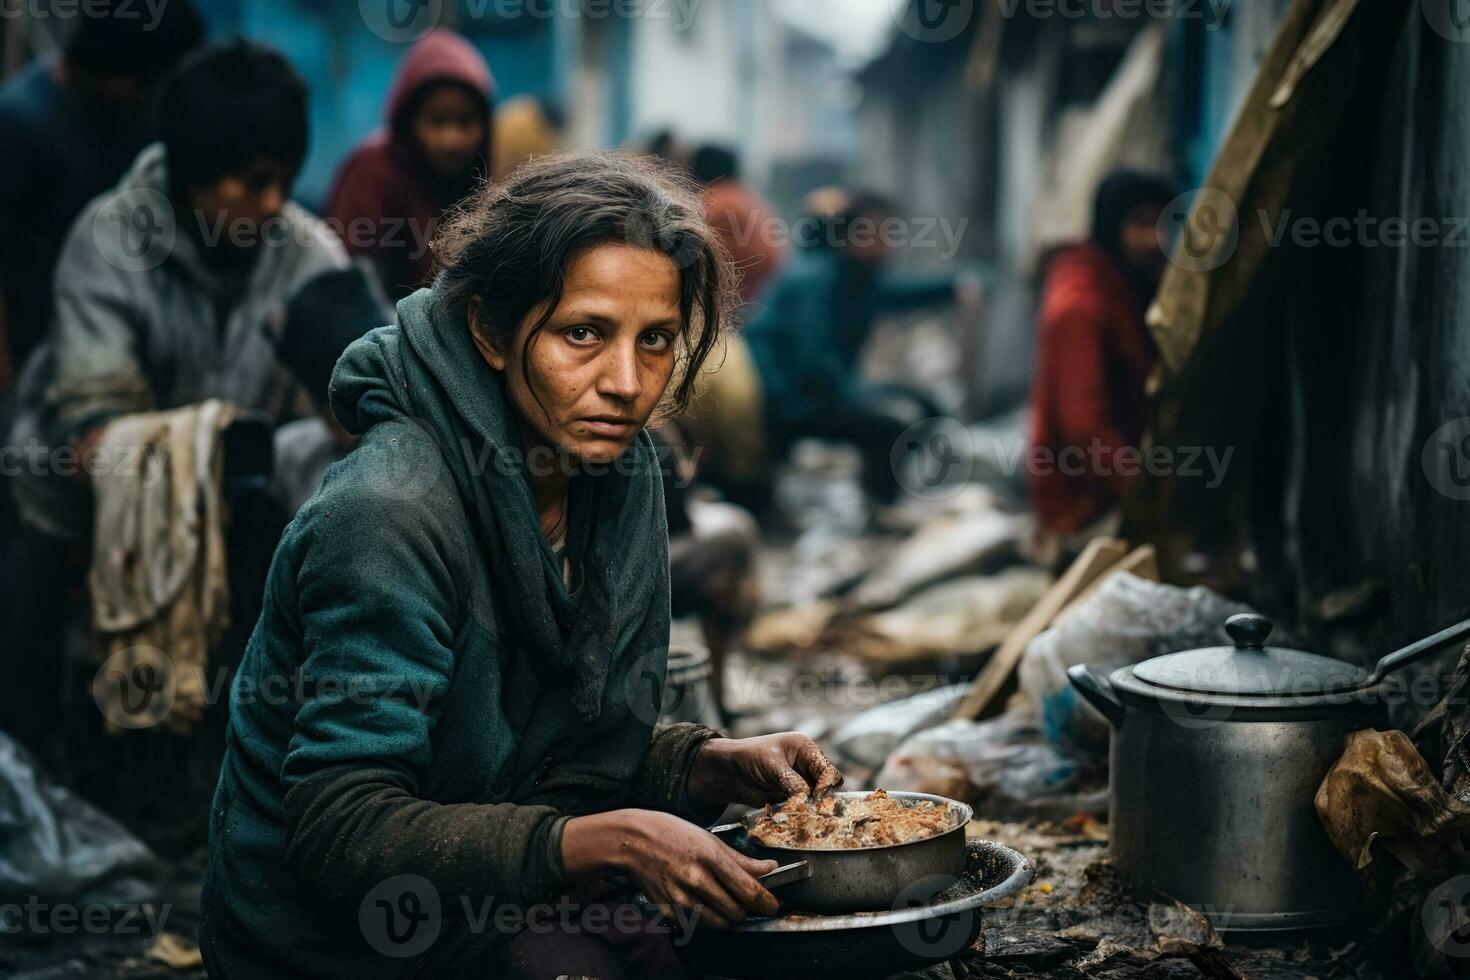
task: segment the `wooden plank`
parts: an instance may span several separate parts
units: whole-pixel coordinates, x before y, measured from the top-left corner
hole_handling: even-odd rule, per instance
[[[1000,691],[1015,669],[1029,641],[1047,628],[1059,613],[1075,598],[1114,566],[1129,556],[1127,546],[1123,541],[1109,537],[1100,537],[1090,541],[1084,550],[1025,617],[1008,635],[979,673],[966,697],[956,709],[954,718],[977,719]]]
[[[1160,577],[1157,553],[1153,544],[1145,544],[1135,549],[1120,561],[1105,570],[1105,574],[1099,575],[1079,592],[1069,605],[1083,600],[1089,597],[1103,585],[1108,578],[1120,572],[1127,572],[1137,577],[1157,582]]]

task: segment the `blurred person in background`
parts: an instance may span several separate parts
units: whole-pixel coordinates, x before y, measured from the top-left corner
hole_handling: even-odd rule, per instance
[[[771,459],[780,459],[800,438],[816,438],[852,444],[863,454],[863,488],[879,503],[892,503],[899,488],[890,458],[895,444],[909,423],[892,415],[882,404],[896,395],[915,403],[921,418],[940,414],[924,393],[864,382],[858,362],[878,317],[959,303],[975,307],[979,302],[979,284],[966,273],[900,279],[886,271],[894,249],[885,228],[894,216],[893,205],[876,193],[826,188],[809,196],[806,215],[793,236],[798,247],[748,323],[744,334],[760,376]]]
[[[774,207],[741,179],[739,160],[735,153],[726,147],[705,145],[696,149],[690,159],[689,171],[705,189],[707,221],[722,237],[741,276],[740,287],[742,304],[749,304],[757,300],[785,260],[785,251]]]
[[[672,128],[664,128],[652,132],[637,148],[639,152],[657,158],[682,169],[687,169],[690,151]]]
[[[429,243],[442,212],[464,198],[491,170],[495,82],[482,55],[462,36],[443,28],[430,31],[406,52],[388,96],[384,128],[370,136],[349,155],[336,174],[323,211],[340,231],[349,252],[370,262],[388,299],[396,302],[430,281],[434,265]]]
[[[740,334],[731,334],[719,362],[702,376],[693,408],[679,423],[680,433],[671,438],[697,448],[701,480],[718,489],[732,502],[759,511],[768,506],[766,480],[766,439],[760,379],[749,347]],[[755,314],[758,300],[786,259],[781,233],[783,229],[773,206],[741,181],[738,157],[728,148],[705,144],[690,157],[690,174],[704,190],[707,223],[722,237],[738,272],[742,321]]]
[[[70,223],[90,199],[114,184],[156,132],[150,106],[157,84],[188,52],[203,42],[205,27],[190,0],[171,0],[155,14],[108,12],[108,16],[81,16],[59,56],[39,58],[0,86],[0,129],[5,146],[0,155],[0,392],[10,387],[31,350],[39,343],[50,313],[50,279]]]
[[[546,99],[535,95],[521,95],[507,100],[495,109],[493,144],[493,180],[504,180],[516,167],[530,159],[559,151],[564,141],[566,121],[561,109]]]
[[[85,458],[109,421],[124,414],[178,408],[218,398],[281,422],[315,413],[317,407],[277,353],[292,298],[316,278],[351,267],[344,249],[325,224],[289,199],[308,143],[307,86],[283,57],[266,47],[243,41],[202,51],[182,67],[159,99],[160,141],[145,148],[113,191],[90,202],[70,229],[57,266],[52,316],[45,340],[29,361],[21,381],[11,441],[31,459]],[[13,646],[0,714],[24,738],[53,724],[66,627],[86,633],[85,587],[94,517],[85,467],[24,466],[12,482],[23,524],[14,561],[26,572],[12,603],[9,635],[26,638]],[[332,440],[326,425],[317,425],[318,439]]]
[[[1148,424],[1148,399],[1145,388],[1157,351],[1145,325],[1145,313],[1168,262],[1158,222],[1177,191],[1161,177],[1121,169],[1107,176],[1095,196],[1090,240],[1060,250],[1048,264],[1038,319],[1038,351],[1031,393],[1031,445],[1046,450],[1056,465],[1032,468],[1027,477],[1039,529],[1037,558],[1051,567],[1068,563],[1092,537],[1117,531],[1120,505],[1132,478],[1119,472],[1114,459],[1121,450],[1138,450]]]

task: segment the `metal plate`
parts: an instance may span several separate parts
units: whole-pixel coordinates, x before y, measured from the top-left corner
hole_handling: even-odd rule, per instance
[[[924,904],[881,911],[827,915],[805,914],[748,919],[723,931],[729,933],[806,933],[874,929],[917,922],[981,908],[1017,893],[1031,881],[1034,869],[1027,858],[1009,846],[987,840],[971,839],[966,842],[966,868],[955,883]],[[640,893],[634,900],[646,914],[657,914],[657,909]]]

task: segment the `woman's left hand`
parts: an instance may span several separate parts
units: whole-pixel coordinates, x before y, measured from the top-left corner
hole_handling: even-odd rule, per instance
[[[819,797],[841,785],[844,777],[808,736],[792,732],[743,739],[715,738],[701,746],[690,773],[686,792],[699,803],[738,803],[757,806],[793,798]]]

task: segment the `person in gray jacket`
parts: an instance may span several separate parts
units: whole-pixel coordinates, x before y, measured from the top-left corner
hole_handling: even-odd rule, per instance
[[[25,739],[28,716],[44,730],[53,714],[60,677],[60,622],[78,619],[63,595],[83,584],[92,520],[89,477],[101,467],[137,465],[137,460],[105,459],[91,449],[106,422],[123,413],[172,409],[215,397],[269,416],[278,425],[319,411],[277,354],[288,305],[307,283],[350,266],[345,250],[327,225],[289,199],[308,141],[306,86],[281,55],[260,45],[239,41],[204,50],[183,66],[162,94],[159,106],[160,141],[144,148],[119,184],[84,207],[65,240],[54,280],[53,313],[43,342],[28,360],[21,379],[6,468],[24,525],[14,561],[29,571],[9,604],[15,664],[30,680],[8,686],[19,704],[0,704],[8,726]],[[333,438],[323,423],[320,438]]]

